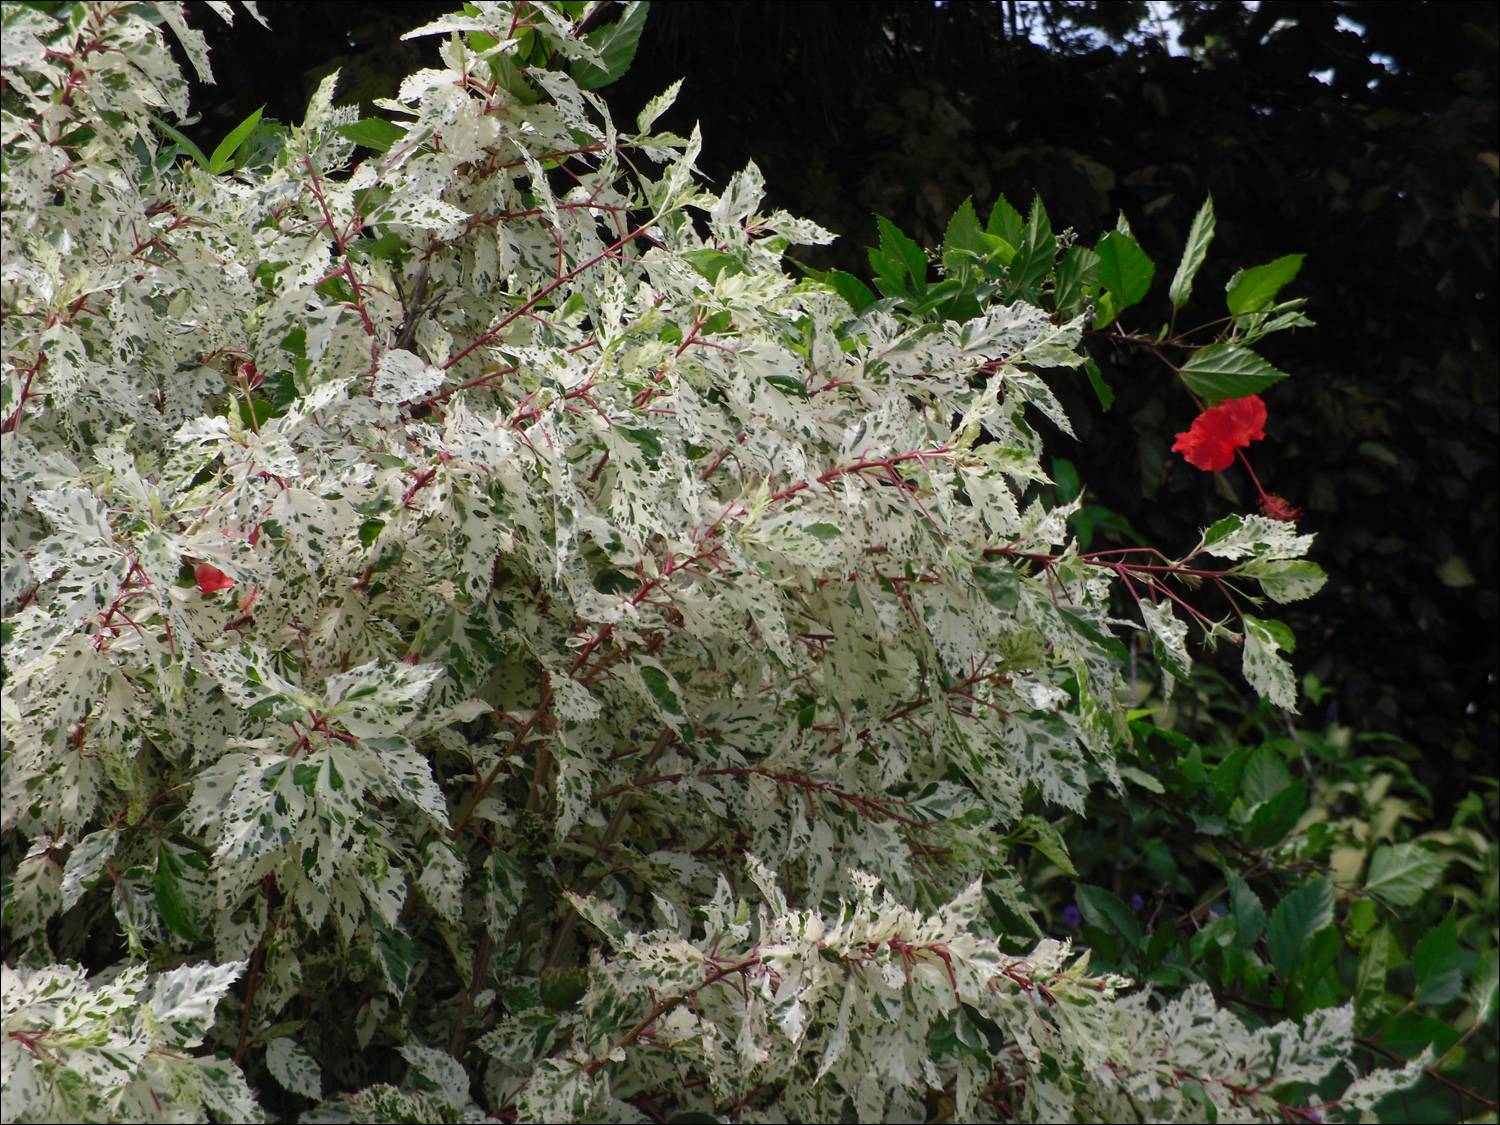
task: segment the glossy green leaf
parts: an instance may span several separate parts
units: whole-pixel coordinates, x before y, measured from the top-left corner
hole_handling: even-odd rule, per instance
[[[1114,392],[1105,381],[1099,367],[1091,356],[1085,362],[1085,369],[1092,387],[1103,409],[1107,411],[1111,408],[1115,400]]]
[[[823,276],[850,306],[856,314],[861,313],[877,300],[876,295],[861,281],[853,275],[843,271],[833,270]]]
[[[1240,793],[1247,806],[1254,806],[1268,800],[1289,786],[1293,782],[1280,753],[1271,745],[1263,745],[1253,750],[1245,763],[1240,785]]]
[[[1137,303],[1147,295],[1154,273],[1154,264],[1131,236],[1114,231],[1105,235],[1097,245],[1096,252],[1099,258],[1098,273],[1099,284],[1112,294],[1119,310]]]
[[[588,90],[599,89],[614,82],[626,73],[634,59],[650,6],[649,0],[638,0],[625,4],[623,13],[618,20],[586,35],[585,42],[599,53],[601,66],[579,58],[573,63],[571,73],[580,88]]]
[[[1231,279],[1226,288],[1226,300],[1230,313],[1237,316],[1262,310],[1271,304],[1282,287],[1295,278],[1305,256],[1301,254],[1291,254],[1278,259],[1268,264],[1238,271]]]
[[[986,228],[987,233],[1001,239],[1014,249],[1020,247],[1027,222],[1002,194],[998,199],[990,215]]]
[[[1215,216],[1211,194],[1199,210],[1191,226],[1181,261],[1171,283],[1169,294],[1174,308],[1180,308],[1187,303],[1191,296],[1193,281],[1204,260],[1215,231]]]
[[[359,145],[380,152],[388,151],[394,144],[406,135],[406,129],[384,119],[371,117],[350,124],[338,127],[337,132]]]
[[[192,140],[175,128],[154,115],[150,117],[151,122],[206,170],[210,170],[211,166],[209,160]]]
[[[200,942],[210,940],[210,935],[205,933],[197,912],[183,885],[183,877],[188,873],[182,862],[168,843],[164,842],[158,847],[158,858],[154,880],[155,900],[163,921],[172,932],[190,941]],[[197,880],[201,884],[207,882],[200,873]]]
[[[1039,196],[1035,196],[1033,202],[1027,224],[1016,254],[1008,266],[1008,279],[1017,290],[1027,291],[1053,269],[1056,251],[1056,240],[1052,232],[1050,220]]]
[[[950,219],[945,232],[944,241],[945,249],[970,251],[981,256],[986,255],[989,251],[982,237],[982,232],[971,197],[963,202]]]
[[[209,170],[216,175],[223,172],[230,164],[236,152],[253,131],[260,120],[264,106],[255,111],[233,130],[226,137],[215,150],[209,161]]]
[[[1080,314],[1088,303],[1088,288],[1097,280],[1101,259],[1095,252],[1079,246],[1069,248],[1057,265],[1054,294],[1056,307],[1063,316],[1069,318]]]
[[[1235,399],[1258,393],[1288,377],[1251,350],[1232,345],[1212,345],[1196,351],[1180,371],[1181,377],[1190,389],[1204,398],[1220,401]]]
[[[919,295],[926,294],[927,256],[918,244],[905,235],[888,219],[883,216],[876,216],[880,239],[880,253],[905,273],[914,292]]]
[[[1267,928],[1266,937],[1270,959],[1283,980],[1290,980],[1296,973],[1311,946],[1314,935],[1333,922],[1334,891],[1331,881],[1326,876],[1288,894],[1274,909]]]

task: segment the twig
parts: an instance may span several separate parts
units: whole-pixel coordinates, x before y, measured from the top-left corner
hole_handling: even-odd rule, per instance
[[[484,928],[479,945],[475,953],[471,985],[464,999],[450,1039],[449,1053],[454,1059],[462,1060],[466,1046],[465,1022],[473,1010],[477,996],[481,989],[494,948],[494,943],[489,930]]]
[[[521,746],[532,730],[542,719],[552,697],[550,681],[544,678],[539,702],[531,716],[521,727],[489,773],[478,786],[471,800],[449,830],[450,838],[456,839],[472,819],[479,804],[495,781],[511,755]]]
[[[1426,1067],[1423,1071],[1439,1083],[1462,1097],[1473,1099],[1493,1111],[1500,1109],[1500,1103],[1486,1098],[1449,1080],[1432,1067]],[[1391,1061],[1406,1065],[1410,1060],[1381,1046],[1371,1039],[1359,1037],[1355,1041],[1370,1050],[1383,1056]]]
[[[632,1046],[653,1023],[685,1000],[725,977],[760,963],[763,958],[756,952],[740,960],[718,968],[707,975],[702,983],[695,988],[676,996],[657,1001],[649,1013],[618,1041],[614,1045],[610,1053]],[[595,1071],[610,1061],[609,1054],[601,1058],[595,1058],[584,1064],[584,1069],[589,1072]]]
[[[265,930],[254,951],[247,986],[247,990],[234,1059],[236,1066],[240,1064],[249,1044],[248,1034],[254,1000],[258,988],[265,955],[276,928],[276,917],[272,915]]]
[[[600,849],[608,849],[619,835],[637,793],[637,787],[649,776],[649,772],[673,739],[675,733],[668,727],[660,735],[638,770],[634,785],[622,798],[600,841]],[[545,968],[556,968],[578,919],[577,910],[568,910],[561,922]],[[573,892],[581,896],[589,894],[600,881],[600,877],[586,877],[578,881]]]

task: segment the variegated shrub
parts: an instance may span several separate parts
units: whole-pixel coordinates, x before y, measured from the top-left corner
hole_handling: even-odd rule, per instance
[[[1065,506],[1048,507],[1030,408],[1069,428],[1041,372],[1078,363],[1086,311],[1064,318],[1038,296],[1059,248],[1038,206],[1018,247],[989,235],[944,258],[948,302],[849,304],[833,282],[794,280],[783,255],[830,234],[782,212],[765,214],[753,165],[713,193],[693,170],[701,140],[652,131],[674,87],[620,134],[596,90],[628,63],[645,5],[583,36],[595,5],[481,2],[412,34],[443,34],[442,67],[409,76],[381,122],[334,105],[336,76],[323,82],[299,127],[250,121],[209,158],[178,133],[187,90],[165,46],[168,29],[207,79],[207,50],[182,4],[105,2],[4,7],[4,551],[5,1115],[14,1120],[296,1117],[313,1120],[801,1119],[1261,1120],[1306,1103],[1348,1057],[1348,1009],[1252,1031],[1197,989],[1165,1003],[1035,931],[1002,834],[1023,823],[1047,847],[1062,847],[1027,799],[1082,813],[1091,786],[1120,786],[1113,752],[1126,738],[1116,632],[1144,627],[1166,669],[1185,676],[1188,591],[1299,596],[1321,581],[1292,525],[1254,515],[1221,522],[1186,559],[1078,550]],[[1281,704],[1295,701],[1277,623],[1193,612],[1209,637],[1243,644],[1249,681]],[[1356,1109],[1398,1079],[1376,1075],[1344,1099]],[[1140,617],[1111,620],[1112,587],[1132,592]]]

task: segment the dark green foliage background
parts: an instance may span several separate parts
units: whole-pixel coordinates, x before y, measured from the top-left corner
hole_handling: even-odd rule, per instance
[[[1193,214],[1207,192],[1215,196],[1219,233],[1185,316],[1193,324],[1220,315],[1222,286],[1234,269],[1299,251],[1308,257],[1287,297],[1306,297],[1319,328],[1269,342],[1267,356],[1293,374],[1269,393],[1269,438],[1253,452],[1265,486],[1303,508],[1330,586],[1317,598],[1284,614],[1299,636],[1298,665],[1335,689],[1325,707],[1356,729],[1396,731],[1425,751],[1415,770],[1443,805],[1459,799],[1474,773],[1489,773],[1500,736],[1497,705],[1496,14],[1495,4],[1262,3],[1255,12],[1228,0],[1172,5],[1197,59],[1170,55],[1143,4],[677,2],[653,6],[633,67],[608,93],[620,122],[678,76],[686,81],[666,125],[684,132],[701,120],[707,144],[700,164],[718,183],[753,157],[766,174],[771,202],[812,218],[844,236],[808,262],[865,276],[876,211],[932,247],[952,211],[971,194],[983,215],[1002,191],[1023,210],[1039,191],[1058,230],[1071,226],[1090,245],[1122,209],[1159,268],[1151,297],[1124,319],[1130,329],[1153,327],[1167,316],[1166,286]],[[1193,405],[1151,355],[1097,343],[1094,351],[1119,399],[1106,413],[1077,374],[1056,380],[1080,441],[1053,434],[1052,451],[1075,462],[1092,501],[1124,514],[1147,539],[1169,550],[1189,547],[1199,525],[1253,505],[1256,493],[1239,465],[1218,477],[1190,468],[1168,449],[1193,416]],[[440,5],[272,4],[270,33],[243,17],[232,30],[204,18],[219,84],[193,90],[205,117],[192,133],[211,145],[259,104],[271,118],[297,121],[319,77],[342,65],[341,101],[393,96],[400,75],[436,62],[434,38],[401,44],[400,33],[432,17]]]

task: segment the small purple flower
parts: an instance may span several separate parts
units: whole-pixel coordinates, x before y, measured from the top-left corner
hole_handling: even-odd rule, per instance
[[[1130,904],[1132,910],[1139,912],[1144,908],[1145,902],[1142,896],[1139,893],[1131,895]]]
[[[1078,927],[1082,921],[1081,913],[1076,905],[1070,904],[1063,908],[1062,917],[1064,926],[1070,929]]]

